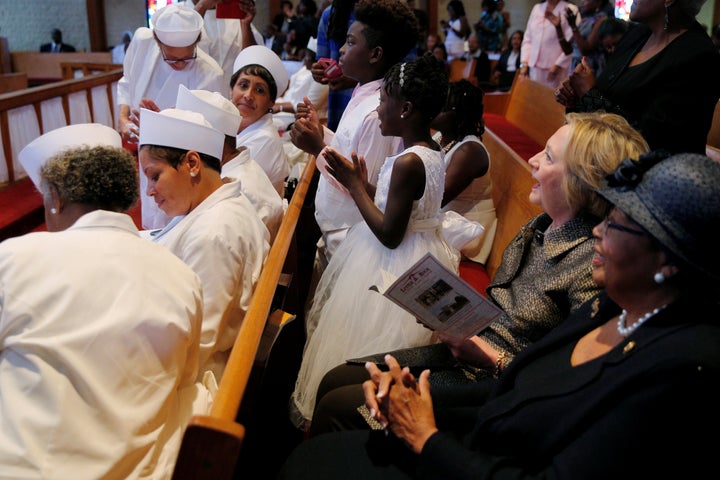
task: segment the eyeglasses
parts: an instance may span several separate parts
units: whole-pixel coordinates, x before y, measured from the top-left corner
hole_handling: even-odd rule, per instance
[[[161,54],[165,62],[170,65],[176,65],[182,63],[187,65],[193,62],[197,57],[197,47],[195,47],[194,51],[192,56],[190,57],[179,59],[170,59],[166,58],[165,53],[161,46]]]
[[[646,234],[644,231],[627,227],[623,225],[612,222],[607,215],[602,222],[597,226],[603,236],[605,236],[608,229],[614,229],[618,231],[634,235],[641,236],[645,236]]]

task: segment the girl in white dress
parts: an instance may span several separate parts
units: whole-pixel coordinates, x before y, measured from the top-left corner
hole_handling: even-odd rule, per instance
[[[376,352],[431,343],[432,332],[419,324],[414,317],[376,291],[368,290],[372,285],[384,289],[383,270],[397,277],[429,251],[451,269],[457,271],[459,258],[443,239],[440,229],[439,213],[444,189],[445,171],[442,152],[438,144],[432,140],[429,125],[445,103],[447,88],[447,76],[442,65],[433,56],[422,56],[415,61],[394,65],[384,78],[378,110],[383,136],[401,136],[406,149],[398,155],[388,157],[382,167],[376,189],[367,183],[363,159],[353,153],[351,162],[330,148],[323,149],[329,172],[350,192],[365,220],[352,227],[321,277],[307,320],[316,323],[317,327],[305,346],[301,368],[291,400],[291,417],[297,428],[306,428],[311,420],[318,384],[327,371],[349,358]]]

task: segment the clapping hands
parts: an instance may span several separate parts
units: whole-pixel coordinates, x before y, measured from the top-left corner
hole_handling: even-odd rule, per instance
[[[391,431],[407,445],[414,453],[419,454],[429,437],[438,431],[434,417],[429,380],[430,371],[425,369],[417,380],[410,372],[409,367],[401,368],[395,358],[390,355],[385,355],[385,361],[389,368],[389,372],[382,372],[373,362],[367,362],[366,367],[371,379],[363,383],[363,387],[367,407],[375,419]]]

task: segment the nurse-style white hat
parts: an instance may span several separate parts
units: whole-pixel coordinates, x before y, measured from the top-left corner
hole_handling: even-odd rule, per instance
[[[239,53],[234,62],[233,69],[233,74],[246,65],[257,64],[266,68],[272,76],[276,84],[278,97],[284,92],[288,84],[288,75],[284,65],[278,55],[270,49],[261,45],[254,45],[245,48]]]
[[[201,32],[203,25],[203,19],[201,15],[193,9],[182,6],[179,4],[171,4],[156,11],[151,20],[151,25],[158,39],[164,44],[171,47],[185,47],[191,45],[196,42]]]
[[[202,114],[176,108],[170,108],[157,112],[142,108],[140,112],[140,122],[139,147],[146,145],[152,145],[176,148],[184,150],[192,150],[209,155],[219,160],[222,159],[224,140],[224,134],[212,127]]]
[[[229,100],[217,92],[212,92],[205,90],[191,90],[180,84],[175,105],[178,109],[201,113],[212,127],[227,135],[236,137],[242,118],[236,106]]]
[[[37,188],[39,189],[41,181],[40,170],[50,158],[63,151],[70,148],[84,146],[94,147],[99,146],[106,146],[122,148],[122,142],[120,134],[114,129],[105,125],[94,123],[76,124],[51,130],[32,141],[19,152],[18,159],[23,168]]]

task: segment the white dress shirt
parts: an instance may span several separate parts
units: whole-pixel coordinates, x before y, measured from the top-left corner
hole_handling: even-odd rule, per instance
[[[222,166],[222,176],[236,179],[240,182],[242,192],[248,199],[267,228],[270,234],[270,244],[273,242],[283,218],[287,204],[285,200],[279,196],[266,174],[260,165],[250,157],[249,151],[246,149]]]

